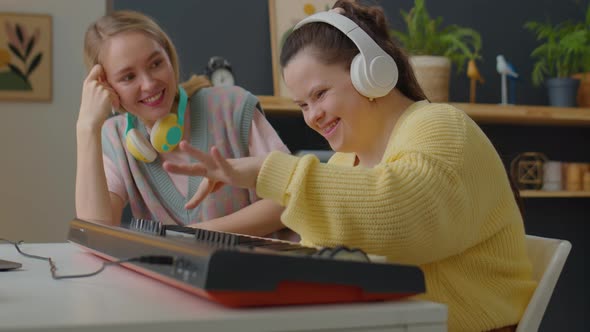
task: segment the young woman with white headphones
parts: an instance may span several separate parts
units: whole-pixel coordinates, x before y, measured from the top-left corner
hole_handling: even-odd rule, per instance
[[[285,82],[301,109],[307,125],[322,135],[336,153],[326,165],[313,156],[296,157],[275,151],[264,158],[224,159],[215,147],[208,154],[183,143],[180,148],[202,162],[197,164],[165,163],[164,168],[172,172],[208,177],[208,182],[256,189],[259,196],[271,199],[286,207],[281,217],[284,224],[299,234],[304,244],[323,246],[343,245],[386,257],[391,262],[418,265],[424,270],[427,292],[417,297],[449,305],[449,331],[487,331],[502,328],[512,331],[519,320],[535,287],[526,251],[523,221],[504,166],[492,144],[478,126],[462,111],[450,105],[429,103],[416,81],[407,57],[389,36],[383,9],[340,0],[332,11],[312,15],[298,24],[283,46],[280,60]],[[196,206],[208,193],[200,189],[187,206]]]

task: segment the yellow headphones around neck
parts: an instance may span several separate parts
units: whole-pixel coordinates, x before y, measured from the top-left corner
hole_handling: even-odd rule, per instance
[[[151,131],[149,142],[134,126],[135,116],[128,112],[126,114],[127,125],[125,131],[125,137],[127,150],[138,160],[149,163],[154,161],[157,157],[157,153],[169,152],[174,150],[180,142],[183,136],[184,124],[184,116],[188,98],[185,90],[180,86],[178,86],[179,98],[177,114],[171,113],[156,121]]]

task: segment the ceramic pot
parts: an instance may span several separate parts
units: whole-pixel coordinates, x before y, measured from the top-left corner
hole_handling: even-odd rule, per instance
[[[450,77],[451,63],[448,57],[441,56],[411,56],[410,61],[419,84],[428,98],[432,102],[448,102],[449,100]]]
[[[577,97],[578,87],[580,82],[578,79],[568,78],[553,78],[546,81],[546,85],[548,89],[549,99],[549,103],[551,106],[562,107],[576,107],[577,103],[576,99]]]

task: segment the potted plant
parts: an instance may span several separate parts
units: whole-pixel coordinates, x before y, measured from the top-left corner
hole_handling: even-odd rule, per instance
[[[530,56],[536,60],[533,68],[532,79],[534,85],[539,87],[544,81],[548,89],[549,101],[551,106],[572,107],[576,106],[576,97],[580,80],[572,77],[574,74],[590,70],[590,4],[586,14],[586,23],[576,23],[568,21],[553,25],[549,23],[530,21],[524,27],[536,34],[537,39],[544,42],[533,50]]]
[[[427,10],[424,0],[415,0],[414,6],[409,12],[401,11],[402,16],[406,24],[407,32],[391,30],[392,35],[399,40],[410,55],[410,59],[419,83],[430,100],[436,102],[444,102],[448,101],[451,64],[455,65],[457,73],[463,72],[467,60],[472,61],[472,67],[476,60],[481,58],[480,54],[482,43],[480,34],[473,29],[452,25],[442,28],[442,17],[431,18]]]
[[[577,102],[579,107],[590,107],[590,54],[588,54],[583,61],[585,65],[584,66],[584,72],[578,73],[571,76],[580,80],[580,85],[578,89],[577,98]],[[587,32],[587,41],[590,42],[590,4],[589,4],[586,12],[584,24]]]

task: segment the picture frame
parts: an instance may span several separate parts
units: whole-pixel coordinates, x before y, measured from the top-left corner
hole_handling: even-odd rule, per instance
[[[0,101],[23,101],[46,102],[52,100],[52,16],[44,14],[14,13],[0,12]]]
[[[331,9],[336,0],[269,0],[268,4],[269,8],[269,17],[271,37],[272,66],[273,80],[273,90],[274,96],[286,97],[290,97],[281,75],[279,59],[282,45],[294,26],[302,19],[317,12],[325,11]]]

